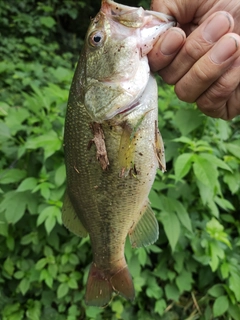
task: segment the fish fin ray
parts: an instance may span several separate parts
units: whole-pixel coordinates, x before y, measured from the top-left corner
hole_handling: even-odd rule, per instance
[[[87,230],[85,228],[77,215],[70,199],[67,190],[65,193],[62,210],[62,219],[63,223],[67,229],[76,235],[82,237],[86,237],[88,234]]]
[[[108,278],[105,276],[104,272],[97,268],[96,264],[92,263],[89,273],[88,278],[85,297],[85,301],[86,305],[94,306],[99,307],[103,307],[108,305],[112,298],[112,292],[113,290]]]
[[[129,236],[132,247],[136,247],[136,248],[140,247],[147,246],[154,243],[158,238],[159,232],[159,228],[157,220],[153,211],[149,203],[143,207],[143,208],[141,212],[141,217],[134,226],[130,229],[129,234]]]
[[[124,267],[124,268],[119,271],[111,277],[110,281],[114,290],[115,291],[122,296],[127,299],[131,301],[133,301],[135,297],[135,292],[133,283],[131,275],[127,266]]]
[[[119,294],[127,299],[132,301],[135,297],[135,293],[132,278],[129,271],[128,267],[126,265],[118,271],[102,270],[97,267],[95,263],[92,263],[89,273],[86,290],[85,299],[85,303],[90,306],[104,307],[108,305],[111,301],[113,292]]]
[[[165,154],[164,149],[164,145],[162,137],[160,132],[158,128],[157,121],[155,123],[155,141],[154,150],[158,161],[159,169],[163,172],[167,171],[166,170]]]

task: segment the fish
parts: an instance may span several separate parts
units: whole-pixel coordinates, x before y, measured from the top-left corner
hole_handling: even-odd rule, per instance
[[[158,127],[158,97],[156,80],[150,71],[147,55],[161,34],[176,24],[174,19],[164,14],[119,4],[110,0],[102,0],[100,11],[91,21],[75,72],[70,90],[65,122],[64,137],[64,149],[67,179],[62,211],[63,224],[72,232],[81,237],[89,235],[92,249],[93,261],[90,267],[86,288],[85,301],[86,305],[102,307],[108,305],[114,296],[119,294],[132,302],[135,296],[133,281],[124,256],[125,243],[128,236],[132,247],[134,248],[150,245],[157,240],[159,232],[158,223],[149,203],[148,196],[158,168],[165,172],[164,146]]]

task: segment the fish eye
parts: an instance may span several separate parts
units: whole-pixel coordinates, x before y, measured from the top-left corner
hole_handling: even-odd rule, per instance
[[[89,40],[89,44],[94,47],[98,47],[101,46],[105,39],[105,33],[101,31],[95,31],[90,35]]]

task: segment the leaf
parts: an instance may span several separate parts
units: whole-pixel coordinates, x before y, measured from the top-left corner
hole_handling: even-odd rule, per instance
[[[213,308],[213,313],[215,317],[218,317],[224,314],[228,309],[229,305],[229,301],[227,296],[224,295],[219,297],[214,301]]]
[[[0,184],[5,184],[14,183],[18,182],[24,178],[25,178],[26,174],[27,174],[25,170],[15,169],[9,169],[2,172],[1,171],[0,178]]]
[[[35,266],[36,271],[37,270],[41,270],[45,267],[47,263],[47,259],[45,258],[43,258],[39,260],[38,261]]]
[[[215,166],[209,161],[199,155],[195,155],[194,158],[194,163],[193,165],[194,173],[197,179],[206,186],[210,186],[212,190],[214,189],[217,183],[218,172]]]
[[[182,293],[185,291],[190,291],[192,287],[192,283],[194,282],[192,276],[191,272],[184,270],[183,270],[180,275],[176,277],[176,283],[178,288],[181,294]]]
[[[175,286],[177,285],[171,284],[167,284],[165,287],[165,291],[167,299],[168,300],[178,301],[180,296],[180,293],[177,287]]]
[[[13,275],[14,271],[14,265],[12,259],[9,257],[4,261],[3,265],[3,269],[11,276]]]
[[[4,195],[4,199],[3,200],[0,204],[0,212],[4,212],[5,214],[6,221],[11,224],[14,224],[20,220],[24,214],[25,211],[27,207],[29,197],[29,193],[27,192],[18,193],[15,191],[9,191]]]
[[[217,167],[219,167],[230,172],[232,172],[232,169],[222,160],[218,158],[214,155],[207,153],[201,153],[201,157],[205,159],[216,166]]]
[[[28,190],[32,190],[36,187],[37,183],[37,179],[33,177],[29,177],[25,179],[24,179],[18,187],[17,190],[19,192],[27,191]]]
[[[234,143],[225,143],[225,146],[229,152],[233,154],[236,158],[240,159],[240,140],[235,140]]]
[[[26,143],[26,148],[36,150],[34,149],[43,148],[44,150],[44,158],[45,160],[57,151],[62,147],[62,143],[58,136],[56,132],[52,130],[49,131],[49,132],[40,136],[29,139]]]
[[[193,154],[189,153],[183,153],[185,154],[181,154],[177,159],[174,166],[176,178],[178,180],[182,179],[183,177],[187,175],[187,174],[191,168],[192,164]]]
[[[57,295],[58,299],[62,298],[67,295],[67,294],[69,290],[68,284],[66,283],[61,283],[58,288],[57,291]]]
[[[190,231],[191,233],[192,231],[192,225],[191,220],[188,213],[185,208],[179,201],[175,200],[174,201],[175,211],[177,214],[178,218],[184,227]]]
[[[19,288],[23,296],[24,295],[28,292],[28,291],[30,287],[30,283],[28,277],[27,279],[26,277],[22,279],[19,285]]]
[[[173,120],[174,125],[178,128],[183,136],[187,135],[202,124],[204,120],[204,118],[198,109],[179,109],[176,113],[176,114]]]
[[[56,24],[55,20],[51,17],[49,16],[45,17],[47,16],[43,16],[39,18],[40,21],[42,25],[43,25],[49,28],[50,29]]]
[[[155,304],[154,311],[155,312],[159,314],[161,317],[164,314],[165,310],[167,307],[166,301],[163,299],[159,299],[161,300],[157,300]]]
[[[208,292],[211,296],[216,298],[224,295],[225,291],[222,284],[215,284],[217,285],[213,285],[208,291]]]
[[[230,288],[234,293],[236,297],[237,301],[240,301],[240,289],[239,291],[240,285],[240,278],[239,274],[235,273],[236,272],[231,272],[231,275],[229,279],[229,286]]]
[[[7,141],[12,138],[11,135],[10,130],[6,124],[0,121],[0,143],[2,143],[6,141]]]
[[[163,225],[164,229],[165,232],[169,241],[172,251],[174,251],[180,235],[180,224],[178,219],[175,213],[171,212],[161,212],[160,215],[160,219]]]
[[[239,307],[236,303],[236,305],[230,304],[229,307],[228,311],[231,316],[234,320],[239,320],[240,318],[240,305]]]
[[[66,178],[66,170],[65,165],[61,165],[60,168],[59,166],[55,173],[55,182],[57,186],[60,186],[65,182]]]
[[[30,306],[28,308],[26,314],[29,320],[40,320],[41,312],[41,303],[39,301],[35,300],[36,301],[32,301]]]

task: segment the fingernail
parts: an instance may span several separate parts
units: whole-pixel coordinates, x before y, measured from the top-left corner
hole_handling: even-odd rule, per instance
[[[218,39],[229,31],[232,25],[232,22],[230,16],[226,13],[217,13],[207,25],[204,29],[203,32],[203,36],[205,40],[211,43],[213,43],[217,41]]]
[[[184,38],[183,34],[176,30],[169,30],[169,31],[166,35],[161,44],[160,49],[163,55],[169,55],[173,54],[179,50],[184,40]]]
[[[218,42],[216,44],[213,48],[211,53],[211,57],[212,61],[218,64],[222,63],[232,56],[237,50],[238,48],[238,44],[237,40],[233,37],[232,36],[228,36],[223,38]]]

